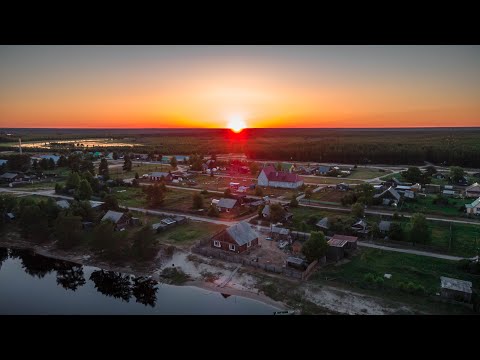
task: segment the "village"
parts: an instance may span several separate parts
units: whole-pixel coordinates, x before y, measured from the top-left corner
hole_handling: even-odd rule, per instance
[[[20,144],[18,152],[1,154],[0,163],[0,182],[2,222],[9,231],[16,231],[37,244],[52,242],[62,249],[88,248],[103,259],[120,263],[134,259],[137,265],[147,264],[154,269],[158,257],[181,252],[201,262],[211,263],[212,259],[234,266],[231,274],[224,278],[212,279],[223,286],[233,281],[239,268],[274,276],[277,281],[336,285],[345,286],[351,284],[360,291],[378,295],[385,289],[394,294],[393,299],[409,300],[421,298],[444,304],[447,312],[454,308],[477,312],[479,304],[475,292],[478,287],[480,236],[480,170],[427,164],[421,166],[361,165],[330,164],[249,160],[241,154],[171,155],[133,153],[124,151],[78,150],[67,152],[23,152]],[[417,258],[441,263],[434,272],[428,272],[428,281],[422,280],[422,270],[416,269],[410,274],[395,270],[395,266],[368,269],[368,259],[384,253],[418,263]]]

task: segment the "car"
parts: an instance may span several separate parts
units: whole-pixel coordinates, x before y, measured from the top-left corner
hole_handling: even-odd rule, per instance
[[[270,237],[266,237],[265,240],[270,241],[272,241],[272,238]]]

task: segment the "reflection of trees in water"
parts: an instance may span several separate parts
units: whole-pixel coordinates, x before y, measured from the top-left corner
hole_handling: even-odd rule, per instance
[[[79,287],[85,284],[86,280],[85,280],[82,266],[66,261],[49,258],[41,255],[36,255],[33,251],[18,249],[10,249],[10,257],[14,259],[19,259],[21,260],[24,271],[28,274],[35,277],[42,278],[47,274],[53,271],[57,271],[57,284],[66,289],[69,289],[74,291]]]
[[[136,299],[136,302],[146,305],[155,306],[157,297],[156,298],[157,286],[156,288],[157,283],[156,281],[148,278],[142,277],[138,277],[134,279],[133,289],[132,292]]]
[[[24,271],[28,274],[34,277],[43,278],[47,274],[55,270],[55,260],[50,258],[45,257],[40,255],[36,255],[33,251],[27,250],[15,249],[11,249],[10,253],[10,257],[15,259],[17,258],[21,260]]]
[[[0,269],[1,269],[3,262],[7,259],[9,255],[8,250],[7,248],[0,248]]]
[[[68,290],[72,290],[74,291],[79,287],[83,286],[86,282],[84,277],[83,266],[79,265],[73,265],[66,263],[61,263],[57,268],[57,284]]]
[[[95,286],[99,292],[105,295],[121,299],[127,302],[129,301],[132,295],[136,298],[136,302],[146,305],[155,306],[156,302],[157,282],[151,279],[143,277],[134,278],[132,282],[129,275],[128,275],[117,272],[101,270],[98,270],[91,273],[90,280],[94,281]]]
[[[130,276],[121,273],[110,271],[98,270],[93,272],[90,276],[90,278],[94,283],[98,291],[105,295],[114,297],[115,298],[120,298],[125,301],[128,302],[131,296],[132,291],[131,288]]]

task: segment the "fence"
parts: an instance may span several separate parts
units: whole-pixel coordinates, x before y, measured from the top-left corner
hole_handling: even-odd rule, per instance
[[[280,274],[282,273],[288,276],[303,280],[312,272],[317,262],[310,264],[306,271],[302,272],[299,271],[270,264],[262,264],[245,258],[239,255],[230,254],[221,252],[218,250],[197,246],[192,247],[192,252],[205,256],[211,257],[234,263],[240,263],[240,264],[267,271]]]

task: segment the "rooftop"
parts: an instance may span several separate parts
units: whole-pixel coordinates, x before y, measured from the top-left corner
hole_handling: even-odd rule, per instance
[[[354,236],[340,235],[336,234],[330,239],[333,240],[344,240],[348,242],[356,242],[358,239],[359,238]]]
[[[328,242],[328,244],[329,246],[342,248],[346,245],[348,241],[344,239],[335,239],[333,236]]]
[[[244,221],[242,221],[226,229],[227,232],[238,245],[241,246],[253,240],[258,238],[258,234],[254,231],[248,223]]]
[[[101,221],[110,220],[116,223],[121,219],[124,214],[125,213],[109,210],[103,217]]]
[[[225,198],[221,198],[217,204],[217,206],[223,208],[232,209],[235,205],[237,201],[236,199]]]
[[[63,209],[68,209],[70,206],[69,202],[66,200],[60,200],[56,202],[57,206],[58,206]]]
[[[466,293],[472,293],[472,283],[473,282],[456,279],[445,277],[440,277],[441,283],[441,287],[442,289],[446,289],[458,291]]]

